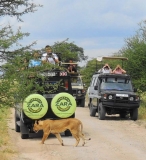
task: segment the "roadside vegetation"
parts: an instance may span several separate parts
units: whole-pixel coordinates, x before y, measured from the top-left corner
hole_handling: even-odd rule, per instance
[[[7,121],[9,117],[10,113],[10,108],[8,107],[1,107],[0,110],[0,159],[3,160],[9,160],[9,156],[10,157],[15,153],[16,153],[12,148],[11,146],[10,139],[8,131],[8,126]]]
[[[146,122],[146,92],[143,92],[140,94],[141,100],[139,111],[139,118],[137,119],[141,120],[145,120]]]

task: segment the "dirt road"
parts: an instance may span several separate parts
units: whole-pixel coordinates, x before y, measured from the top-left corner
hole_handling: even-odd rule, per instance
[[[9,122],[10,127],[9,131],[11,135],[12,141],[18,153],[13,156],[11,160],[118,160],[146,160],[146,124],[142,125],[138,125],[139,121],[132,121],[129,119],[121,119],[118,117],[107,117],[105,121],[98,120],[98,117],[89,117],[89,110],[87,107],[83,108],[77,107],[76,113],[76,117],[82,121],[84,125],[84,132],[86,137],[91,138],[91,140],[86,143],[84,147],[82,147],[80,142],[78,147],[72,147],[76,140],[72,137],[66,137],[62,136],[65,146],[61,146],[57,139],[52,135],[46,140],[44,145],[40,144],[41,138],[42,135],[38,135],[34,138],[27,139],[23,141],[20,136],[20,133],[16,133],[14,129],[14,123],[13,112],[12,114],[12,118]]]

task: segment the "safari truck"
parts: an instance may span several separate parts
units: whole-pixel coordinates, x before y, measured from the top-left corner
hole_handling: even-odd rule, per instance
[[[89,105],[90,115],[91,117],[95,117],[97,112],[98,113],[98,117],[100,120],[104,120],[106,118],[106,114],[109,115],[119,114],[121,118],[125,118],[129,113],[131,119],[133,120],[137,120],[138,118],[138,109],[140,105],[140,99],[138,95],[136,93],[137,90],[133,87],[130,75],[126,74],[122,74],[104,73],[99,73],[97,70],[93,75],[90,83],[88,95],[89,99],[88,107]],[[128,60],[127,58],[123,57],[103,57],[99,59],[101,60],[100,61],[104,59],[110,59],[114,60],[119,59],[123,61]]]
[[[85,100],[86,92],[85,85],[82,80],[82,77],[78,71],[78,70],[75,72],[68,72],[71,78],[71,84],[73,92],[73,95],[76,101],[77,105],[77,106],[84,107],[85,107]],[[62,63],[63,66],[67,66],[71,64],[72,65],[76,65],[77,67],[77,63]]]
[[[20,103],[16,104],[15,111],[15,131],[21,133],[21,139],[25,139],[29,138],[30,133],[33,133],[33,127],[35,120],[39,120],[52,119],[56,120],[57,119],[70,118],[74,118],[75,116],[76,104],[75,98],[73,96],[73,92],[71,84],[71,80],[70,76],[66,70],[60,69],[52,69],[52,70],[41,72],[39,76],[42,75],[43,79],[39,78],[36,80],[36,84],[38,84],[45,89],[44,90],[44,91],[39,90],[27,96],[21,104]],[[70,131],[66,130],[65,132],[65,136],[69,136],[71,135]]]
[[[85,107],[85,97],[86,93],[85,86],[83,83],[82,78],[82,76],[78,73],[74,74],[70,74],[71,78],[71,82],[73,93],[73,95],[77,103],[77,105],[81,107]]]

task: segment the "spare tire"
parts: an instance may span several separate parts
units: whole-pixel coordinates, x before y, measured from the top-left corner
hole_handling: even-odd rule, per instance
[[[67,118],[73,115],[76,109],[76,103],[75,98],[71,95],[67,93],[63,92],[58,94],[52,99],[51,104],[51,108],[54,114],[58,117],[63,118]]]
[[[32,94],[28,96],[28,98],[27,96],[23,102],[23,111],[26,116],[32,119],[35,119],[36,120],[41,118],[47,113],[48,109],[48,105],[47,101],[42,95],[38,94]]]

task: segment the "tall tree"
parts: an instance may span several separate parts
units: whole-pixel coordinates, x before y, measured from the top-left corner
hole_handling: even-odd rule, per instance
[[[29,36],[29,33],[22,33],[19,27],[15,33],[13,29],[10,24],[9,24],[5,26],[2,24],[0,26],[0,59],[1,69],[2,67],[5,73],[5,76],[0,79],[0,103],[1,107],[4,104],[10,106],[12,106],[13,102],[13,98],[15,93],[16,88],[20,90],[21,86],[20,88],[18,81],[17,82],[18,78],[22,77],[19,73],[19,69],[23,67],[24,63],[21,62],[23,62],[23,58],[27,56],[30,56],[30,52],[28,51],[32,50],[31,48],[35,42],[26,46],[21,46],[23,45],[19,44],[19,40],[24,38],[25,36]],[[38,6],[39,7],[42,5],[37,5],[32,2],[34,1],[26,0],[1,0],[0,5],[0,19],[4,16],[8,16],[15,17],[19,20],[17,21],[22,21],[21,16],[35,11],[36,11]],[[5,63],[5,65],[1,64]]]
[[[88,57],[84,55],[84,51],[82,47],[80,47],[75,44],[73,43],[75,42],[69,42],[69,41],[68,37],[66,40],[59,42],[55,42],[55,44],[53,46],[54,52],[59,53],[57,54],[61,57],[62,61],[68,61],[69,59],[73,59],[74,61],[79,62],[83,60],[86,60]]]
[[[128,63],[126,63],[126,69],[131,76],[134,84],[136,88],[138,88],[142,90],[142,91],[146,91],[146,56],[146,21],[144,21],[139,24],[139,28],[135,35],[133,37],[129,38],[126,39],[125,42],[126,43],[124,48],[122,48],[119,52],[119,54],[128,58]]]

